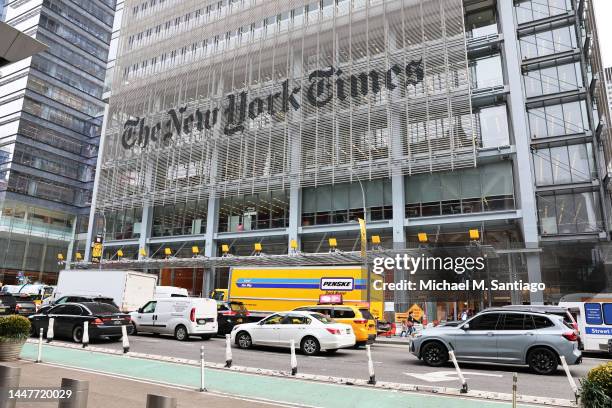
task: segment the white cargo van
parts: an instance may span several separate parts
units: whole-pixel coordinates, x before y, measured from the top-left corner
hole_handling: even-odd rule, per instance
[[[143,332],[173,335],[178,341],[186,341],[191,335],[199,336],[203,339],[209,339],[217,334],[218,327],[217,320],[217,303],[214,299],[185,297],[173,297],[171,298],[162,298],[149,301],[135,312],[130,313],[133,326],[133,334]]]

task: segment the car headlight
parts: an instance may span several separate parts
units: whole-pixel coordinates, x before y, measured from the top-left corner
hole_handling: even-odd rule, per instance
[[[422,332],[418,332],[414,334],[413,337],[416,338],[423,336],[423,333]]]

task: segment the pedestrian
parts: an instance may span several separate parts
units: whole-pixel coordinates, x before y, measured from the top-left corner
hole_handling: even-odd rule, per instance
[[[408,335],[408,327],[406,319],[401,322],[401,328],[400,337],[404,337]]]
[[[466,321],[468,318],[468,311],[465,309],[464,308],[461,314],[461,319],[462,321]]]
[[[408,335],[411,336],[415,331],[416,333],[415,323],[421,323],[415,318],[414,318],[412,310],[411,312],[410,310],[407,321],[408,329]]]

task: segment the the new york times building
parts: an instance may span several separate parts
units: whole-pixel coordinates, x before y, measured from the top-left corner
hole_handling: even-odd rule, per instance
[[[401,312],[414,302],[427,303],[432,318],[453,318],[460,308],[480,309],[488,305],[538,301],[555,302],[568,293],[600,291],[607,287],[606,268],[608,193],[604,182],[607,148],[596,107],[598,87],[592,85],[594,52],[583,53],[585,35],[595,39],[587,8],[575,11],[570,0],[507,1],[415,0],[269,0],[177,1],[127,0],[96,180],[89,240],[104,234],[104,258],[117,260],[120,249],[123,259],[191,257],[194,245],[206,256],[219,256],[224,244],[232,255],[251,255],[257,242],[265,254],[288,254],[294,241],[303,254],[329,251],[329,238],[336,238],[338,251],[359,251],[359,219],[365,216],[368,237],[379,236],[380,244],[369,246],[390,250],[421,249],[426,256],[485,257],[485,268],[461,274],[440,270],[421,271],[419,278],[458,282],[469,279],[546,283],[545,291],[499,290],[389,292],[384,295]],[[228,284],[227,269],[189,268],[147,269],[160,274],[160,284],[184,286],[195,294]],[[387,270],[386,281],[406,279],[406,272]],[[82,242],[79,250],[89,254],[90,242]]]

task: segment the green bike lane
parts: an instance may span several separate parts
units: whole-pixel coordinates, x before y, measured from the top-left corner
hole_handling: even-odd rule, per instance
[[[442,406],[446,408],[465,408],[478,406],[480,408],[495,408],[510,407],[511,403],[471,399],[461,397],[377,389],[368,387],[333,384],[303,380],[244,373],[206,368],[205,373],[206,388],[211,391],[244,397],[317,407],[330,408],[378,407],[435,408]],[[54,364],[158,383],[198,389],[200,385],[200,368],[196,366],[153,360],[43,345],[43,362],[50,364]],[[25,344],[20,357],[34,361],[37,356],[37,345],[29,343]],[[535,405],[517,405],[525,408]]]

